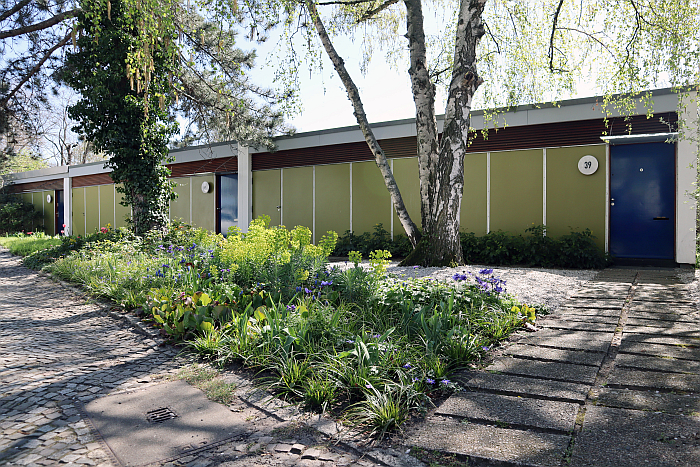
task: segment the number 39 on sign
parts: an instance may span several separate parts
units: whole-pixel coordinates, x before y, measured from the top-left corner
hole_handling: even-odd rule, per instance
[[[597,171],[598,167],[598,161],[594,156],[590,155],[584,155],[578,162],[578,168],[581,173],[585,175],[592,175]]]

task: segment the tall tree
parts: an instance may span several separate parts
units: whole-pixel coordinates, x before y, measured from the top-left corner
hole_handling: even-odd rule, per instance
[[[130,80],[127,59],[129,52],[137,46],[139,17],[127,14],[120,0],[110,1],[108,14],[101,16],[97,22],[82,11],[78,17],[81,33],[77,41],[77,50],[67,54],[64,72],[64,81],[81,95],[81,99],[68,109],[70,116],[78,122],[77,129],[86,135],[98,151],[106,152],[111,156],[106,164],[112,168],[111,176],[115,183],[120,183],[118,190],[124,194],[124,203],[132,207],[132,220],[135,233],[142,234],[152,229],[166,226],[168,202],[174,198],[168,177],[169,171],[163,164],[168,155],[167,144],[177,128],[169,110],[170,88],[168,77],[172,70],[172,62],[165,48],[157,48],[151,51],[150,68],[146,69],[146,79],[143,85]],[[86,1],[86,13],[96,6]],[[151,101],[150,95],[157,97]]]

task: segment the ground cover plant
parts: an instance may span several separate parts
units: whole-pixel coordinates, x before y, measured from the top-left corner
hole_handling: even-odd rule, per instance
[[[21,232],[16,234],[0,237],[0,245],[6,247],[12,254],[20,256],[27,256],[35,252],[62,244],[60,237],[54,237],[47,235],[42,232],[31,232],[23,233]]]
[[[82,285],[90,293],[120,303],[160,329],[162,334],[191,349],[215,365],[241,363],[258,374],[261,382],[281,397],[319,411],[329,411],[378,437],[401,426],[409,417],[430,407],[432,398],[441,397],[456,387],[450,378],[454,370],[478,363],[489,349],[525,323],[535,320],[536,310],[506,294],[504,282],[489,269],[455,274],[448,282],[388,275],[386,269],[391,253],[380,249],[369,254],[369,263],[362,264],[360,252],[349,252],[350,264],[333,267],[327,263],[338,236],[331,231],[314,246],[308,228],[269,227],[269,218],[254,220],[246,234],[231,228],[227,237],[176,223],[163,235],[155,233],[140,237],[107,228],[81,239],[66,240],[52,250],[34,253],[47,261],[34,261],[56,276]]]

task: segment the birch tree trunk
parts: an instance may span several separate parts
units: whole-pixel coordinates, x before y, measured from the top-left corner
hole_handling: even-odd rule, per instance
[[[415,249],[422,235],[410,217],[404,203],[399,189],[385,155],[374,135],[367,119],[359,93],[357,88],[345,67],[343,59],[337,53],[327,33],[316,8],[314,0],[305,0],[306,7],[311,17],[317,33],[329,57],[345,88],[353,107],[356,120],[374,157],[377,165],[381,173],[399,219],[409,239]]]
[[[434,107],[435,91],[427,66],[427,62],[421,0],[404,0],[407,10],[407,37],[409,41],[410,63],[409,71],[416,110],[417,146],[419,166],[422,223],[424,236],[423,241],[403,263],[439,266],[464,263],[459,236],[459,220],[464,181],[464,158],[468,145],[470,113],[474,93],[482,81],[476,72],[476,47],[484,32],[481,17],[486,0],[461,0],[457,28],[452,78],[449,89],[442,137],[439,141]]]

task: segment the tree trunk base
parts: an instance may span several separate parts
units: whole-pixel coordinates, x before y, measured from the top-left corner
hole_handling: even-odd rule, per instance
[[[446,267],[455,267],[465,264],[461,252],[461,245],[458,246],[459,252],[450,251],[430,239],[428,236],[424,235],[414,249],[398,266]]]

